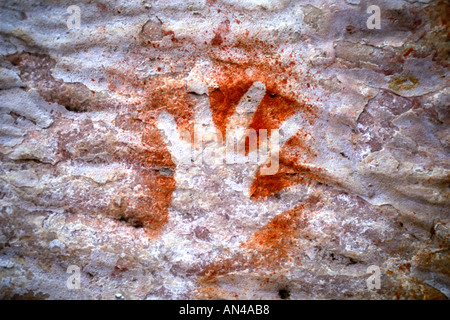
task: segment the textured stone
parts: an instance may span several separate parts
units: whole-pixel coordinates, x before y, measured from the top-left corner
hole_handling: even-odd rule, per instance
[[[83,1],[78,4],[81,14],[79,28],[68,29],[70,1],[5,1],[0,6],[0,299],[446,299],[450,298],[449,219],[450,123],[448,73],[448,3],[444,1],[291,1],[227,0]],[[274,173],[263,174],[272,163],[265,153],[257,153],[251,141],[262,150],[265,129],[270,140],[280,130],[279,159]],[[256,130],[244,147],[230,155],[239,163],[226,163],[226,139],[245,134],[245,128]],[[368,5],[378,5],[381,10],[381,29],[367,29]],[[80,269],[80,288],[75,290],[67,286],[70,265]],[[370,266],[380,269],[381,281],[379,289],[369,289]],[[200,130],[206,136],[203,145],[195,137]],[[211,161],[213,155],[222,162]]]

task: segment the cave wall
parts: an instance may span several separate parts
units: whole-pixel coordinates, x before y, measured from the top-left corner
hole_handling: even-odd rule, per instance
[[[448,61],[449,4],[445,1],[212,0],[60,1],[1,1],[0,8],[0,299],[446,299],[450,297],[449,260],[449,169],[450,149]],[[238,128],[250,129],[247,143],[228,164],[224,155],[227,137],[239,134]],[[261,150],[265,140],[280,156],[271,163]],[[374,25],[377,11],[367,10],[372,4],[379,8],[379,26]],[[273,163],[275,171],[263,173]],[[203,131],[203,142],[195,138]],[[279,142],[270,140],[278,133]]]

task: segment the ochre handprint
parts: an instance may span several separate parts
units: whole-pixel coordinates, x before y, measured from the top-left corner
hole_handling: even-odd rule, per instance
[[[179,258],[175,268],[192,268],[191,263],[200,257],[205,265],[210,264],[225,251],[227,255],[233,252],[238,252],[251,235],[265,226],[278,215],[296,206],[312,196],[313,190],[309,184],[301,184],[284,191],[279,197],[269,197],[268,195],[282,190],[271,190],[263,187],[256,190],[255,179],[279,175],[279,151],[288,141],[295,140],[298,132],[308,121],[303,113],[298,112],[283,121],[278,129],[266,130],[261,128],[257,131],[249,128],[261,103],[268,93],[264,83],[255,81],[241,98],[227,122],[224,137],[213,121],[208,96],[199,97],[195,110],[193,131],[179,129],[173,115],[163,111],[158,115],[157,126],[164,139],[175,166],[174,176],[176,185],[169,208],[168,223],[160,240],[167,245],[167,249],[176,251]],[[179,234],[180,224],[186,230],[185,234]],[[193,234],[207,243],[192,238]]]
[[[266,229],[276,237],[287,232],[295,226],[297,213],[290,218],[292,212],[297,212],[303,201],[311,198],[311,181],[331,181],[325,178],[320,165],[314,164],[315,155],[314,129],[319,110],[296,89],[301,82],[293,70],[293,65],[282,65],[277,57],[264,56],[263,60],[255,50],[254,61],[239,63],[213,58],[214,63],[189,65],[187,73],[176,77],[156,76],[150,78],[118,73],[112,76],[111,88],[128,103],[130,97],[136,105],[136,114],[146,125],[142,141],[156,150],[168,150],[147,162],[149,167],[169,166],[171,174],[165,178],[170,185],[162,184],[158,177],[149,176],[151,190],[165,190],[167,210],[150,211],[153,217],[157,213],[165,219],[155,223],[155,219],[148,219],[144,224],[151,237],[156,252],[162,248],[167,258],[167,266],[157,283],[172,297],[177,296],[176,292],[188,292],[197,287],[199,278],[216,266],[224,273],[229,269],[220,265],[221,261],[231,258],[256,241],[259,246],[270,248],[274,243],[264,235]],[[227,137],[237,128],[255,130],[257,151],[251,148],[250,136],[245,149],[233,154],[242,163],[228,163],[221,152],[226,150]],[[271,156],[268,152],[258,152],[264,149],[264,141],[271,141],[273,132],[279,132],[279,158],[270,174],[264,174],[261,169],[271,167],[272,160],[258,157],[256,162],[251,160],[253,155]],[[169,280],[174,274],[180,275],[180,282],[191,282],[191,287],[175,288]],[[290,225],[284,231],[279,228],[277,222],[272,223],[277,214]],[[195,129],[199,129],[206,137],[201,145],[195,138]],[[258,135],[266,130],[267,139]],[[210,159],[223,160],[212,165]],[[147,207],[153,207],[151,201]],[[284,244],[283,236],[279,239]]]
[[[226,214],[229,228],[217,230],[213,233],[222,242],[226,237],[235,236],[242,240],[242,236],[250,234],[264,225],[275,215],[290,207],[281,205],[280,199],[274,199],[278,209],[274,210],[269,200],[265,202],[256,202],[251,199],[252,184],[256,174],[273,175],[278,172],[278,161],[279,147],[285,144],[298,130],[302,125],[302,115],[298,113],[291,117],[282,124],[279,131],[273,129],[269,139],[261,139],[261,133],[267,136],[267,131],[259,130],[259,148],[253,148],[257,143],[249,143],[246,153],[244,146],[246,137],[250,136],[250,140],[257,140],[253,136],[257,131],[247,129],[251,122],[258,106],[264,97],[266,92],[264,84],[256,81],[242,98],[234,113],[229,119],[226,129],[226,135],[223,139],[219,131],[215,128],[206,99],[199,102],[195,115],[194,144],[190,141],[191,135],[189,131],[178,131],[176,122],[170,114],[164,112],[160,114],[158,121],[158,127],[165,139],[173,160],[176,165],[175,176],[177,187],[173,194],[171,206],[175,214],[188,214],[184,206],[188,205],[190,211],[198,209],[204,212],[202,227],[212,229],[221,224],[216,221],[215,215]],[[254,213],[258,216],[257,223],[253,222],[251,218],[246,221],[234,209],[227,206],[221,208],[229,199],[233,199],[241,206],[247,208],[254,208]],[[201,198],[208,193],[202,192],[212,188],[217,191],[217,201]],[[235,140],[235,144],[229,142]]]
[[[137,154],[133,152],[125,156],[142,171],[143,180],[150,192],[161,191],[161,197],[144,199],[135,206],[142,212],[149,212],[138,217],[151,237],[161,234],[170,219],[167,212],[175,187],[174,177],[180,169],[175,166],[176,154],[170,154],[163,142],[161,132],[158,128],[157,119],[172,122],[171,129],[175,123],[180,131],[194,131],[195,124],[200,125],[215,134],[220,131],[225,144],[227,127],[233,127],[231,118],[240,102],[247,93],[253,90],[258,93],[257,82],[262,86],[259,98],[253,97],[252,109],[247,114],[246,125],[241,127],[256,130],[258,149],[260,140],[257,134],[266,129],[268,141],[273,131],[280,129],[280,133],[284,130],[284,146],[280,144],[278,171],[268,175],[261,174],[258,165],[249,164],[253,171],[246,180],[245,190],[252,200],[267,200],[268,196],[276,195],[290,186],[297,184],[300,180],[319,179],[316,167],[292,169],[292,164],[310,163],[315,156],[310,146],[314,139],[309,130],[317,117],[318,110],[297,91],[293,90],[292,83],[299,84],[291,65],[281,65],[276,57],[271,57],[266,53],[262,61],[256,50],[253,63],[237,64],[233,61],[224,61],[213,56],[214,63],[202,70],[202,64],[186,65],[191,74],[199,65],[203,89],[196,92],[186,85],[186,75],[174,76],[159,75],[150,77],[140,76],[141,63],[127,70],[119,69],[109,75],[110,89],[116,93],[116,97],[123,104],[133,105],[129,114],[123,115],[124,127],[129,127],[134,118],[146,126],[142,132],[142,141],[148,148],[149,152]],[[287,120],[295,115],[301,123],[297,126],[290,126]],[[169,168],[170,174],[160,178],[161,168]],[[208,147],[206,151],[217,151],[221,148]],[[136,215],[131,211],[126,217]],[[299,129],[295,132],[289,132],[293,128]],[[136,198],[129,201],[137,203]],[[286,128],[280,128],[284,122]],[[144,171],[145,167],[153,169]],[[293,123],[296,118],[289,120]]]

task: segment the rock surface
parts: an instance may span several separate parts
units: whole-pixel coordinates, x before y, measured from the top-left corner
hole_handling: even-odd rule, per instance
[[[448,39],[449,6],[447,1],[210,0],[78,1],[80,24],[73,23],[72,1],[2,1],[0,8],[0,299],[446,299],[450,297],[449,223],[450,121]],[[263,174],[267,161],[252,162],[250,145],[233,156],[242,163],[209,163],[210,154],[224,151],[224,143],[214,139],[201,144],[191,140],[195,128],[227,138],[232,128],[254,128],[259,148],[263,141],[260,129],[267,129],[268,136],[280,128],[279,166],[271,175]],[[368,29],[369,5],[380,6],[381,29]],[[75,289],[67,285],[72,265],[80,270],[80,286]],[[374,278],[379,270],[379,286],[371,287]],[[192,152],[192,162],[181,161]]]

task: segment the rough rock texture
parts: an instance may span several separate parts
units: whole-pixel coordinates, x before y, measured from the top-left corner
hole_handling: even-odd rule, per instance
[[[445,299],[450,298],[449,221],[450,118],[449,53],[449,6],[447,1],[209,0],[162,0],[68,1],[2,0],[0,8],[0,298],[9,299]],[[229,129],[238,126],[256,129],[280,129],[279,169],[272,175],[261,174],[266,163],[209,164],[207,154],[224,149],[220,141],[209,140],[205,145],[190,142],[189,133],[197,126],[208,132],[218,130],[225,138]],[[368,5],[378,5],[381,10],[381,29],[367,29]],[[66,286],[71,264],[81,268],[81,288],[73,290]],[[81,16],[79,28],[68,29],[69,5],[79,5]],[[368,289],[369,266],[380,268],[380,288]],[[197,160],[187,164],[180,160],[191,147]],[[241,159],[252,154],[251,146],[235,155]]]

